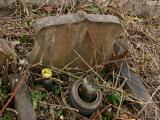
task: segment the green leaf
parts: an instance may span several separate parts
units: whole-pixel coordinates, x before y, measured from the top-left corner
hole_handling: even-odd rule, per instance
[[[17,41],[21,42],[19,43],[24,43],[28,41],[28,36],[26,35],[21,35],[23,36],[19,36],[17,39]]]
[[[53,89],[53,94],[58,95],[60,94],[61,90],[60,86],[55,86],[51,89]]]
[[[35,110],[38,106],[38,101],[41,101],[46,99],[47,98],[47,94],[46,93],[42,93],[37,91],[31,91],[30,94],[32,101],[33,107]]]
[[[62,110],[58,110],[55,112],[58,117],[60,117],[63,113],[63,111]]]
[[[114,114],[112,113],[106,113],[105,117],[103,117],[103,120],[113,120],[114,116]]]
[[[34,100],[33,99],[32,104],[33,108],[36,109],[37,109],[38,105],[38,101]]]
[[[13,118],[11,114],[12,113],[7,112],[1,119],[0,117],[0,120],[13,120]]]
[[[107,97],[108,102],[116,106],[117,106],[122,102],[122,98],[121,97],[118,93],[113,93]]]
[[[150,54],[144,54],[144,61],[151,61],[152,58]]]

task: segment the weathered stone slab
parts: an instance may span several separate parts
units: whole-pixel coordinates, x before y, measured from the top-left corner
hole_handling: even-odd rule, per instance
[[[41,5],[45,4],[43,3],[47,4],[60,5],[66,4],[65,5],[76,3],[75,2],[79,0],[21,0],[21,2],[34,4]]]
[[[124,7],[126,11],[131,11],[130,13],[134,15],[138,15],[146,17],[153,16],[160,17],[160,2],[156,1],[148,0],[127,0],[127,2],[125,2]]]
[[[5,7],[6,7],[16,1],[17,0],[0,0],[0,8]]]
[[[70,5],[75,4],[75,2],[79,1],[77,0],[20,0],[21,2],[26,4],[41,5],[45,5],[43,4],[47,5],[51,5],[49,4],[56,5]],[[16,2],[16,0],[0,0],[0,8],[7,7],[7,6],[13,4],[11,3]]]
[[[87,66],[81,58],[78,58],[78,56],[75,52],[75,51],[91,66],[93,66],[101,63],[111,59],[113,52],[114,40],[121,34],[122,30],[122,28],[118,18],[114,16],[110,15],[102,15],[88,14],[79,13],[75,14],[67,15],[58,16],[60,17],[54,16],[47,17],[37,20],[34,26],[36,34],[36,38],[35,45],[33,49],[29,55],[28,59],[31,64],[41,63],[45,65],[52,65],[56,67],[63,67],[69,64],[70,64],[70,67],[78,67],[86,69],[88,68]]]
[[[18,113],[17,118],[18,116],[18,120],[35,120],[37,119],[35,113],[34,109],[33,111],[31,100],[27,89],[26,84],[25,84],[21,85],[21,86],[15,96],[14,101],[16,109]],[[12,89],[14,89],[16,85],[17,80],[20,80],[19,75],[12,75],[11,77],[11,81]]]
[[[139,76],[137,73],[133,72],[130,69],[129,71],[129,66],[128,66],[126,61],[124,61],[122,65],[121,71],[121,75],[125,78],[127,78],[127,84],[132,92],[133,94],[134,95],[140,100],[144,101],[146,103],[150,100],[151,101],[147,104],[146,108],[145,106],[145,103],[144,105],[142,103],[141,105],[142,109],[144,106],[145,107],[145,109],[144,110],[145,114],[146,112],[146,117],[150,119],[152,118],[157,119],[159,119],[160,118],[160,114],[156,112],[158,111],[155,111],[159,108],[158,107],[154,101],[152,101],[154,100],[150,98],[152,98],[148,91],[146,89]]]

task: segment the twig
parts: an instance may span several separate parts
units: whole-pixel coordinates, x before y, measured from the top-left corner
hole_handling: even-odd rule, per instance
[[[41,104],[48,105],[55,107],[59,107],[63,109],[68,109],[73,110],[77,112],[78,112],[78,109],[73,108],[66,106],[59,105],[55,104],[45,103],[47,102],[37,101]]]
[[[17,116],[18,112],[14,109],[10,108],[6,108],[7,111],[11,111],[15,113]]]
[[[86,62],[78,52],[74,49],[73,48],[74,51],[85,64],[96,74],[99,78],[100,79],[104,82],[106,82],[94,69]]]

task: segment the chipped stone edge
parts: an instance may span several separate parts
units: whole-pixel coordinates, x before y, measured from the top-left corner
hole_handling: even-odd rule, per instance
[[[122,26],[119,19],[115,16],[111,15],[107,15],[93,14],[75,13],[77,14],[64,15],[60,16],[52,16],[46,17],[36,20],[36,22],[34,24],[34,29],[36,33],[40,31],[42,29],[46,27],[57,25],[71,24],[81,22],[85,20],[92,22],[101,23],[111,24],[115,24],[121,26]]]

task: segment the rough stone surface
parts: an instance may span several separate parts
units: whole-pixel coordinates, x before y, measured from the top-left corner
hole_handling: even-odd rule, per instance
[[[130,13],[134,15],[138,15],[146,17],[153,16],[160,17],[160,2],[156,1],[146,0],[127,0],[124,4],[124,9],[125,7],[126,11],[131,11]]]
[[[30,3],[39,5],[46,4],[51,4],[58,5],[69,4],[67,3],[71,4],[79,0],[20,0],[25,3]]]
[[[147,107],[144,110],[147,117],[147,118],[151,118],[158,119],[160,118],[160,114],[155,112],[156,109],[157,111],[158,107],[155,102],[150,98],[152,98],[148,91],[147,91],[140,78],[138,74],[129,70],[129,67],[126,61],[124,62],[123,62],[121,70],[121,73],[124,78],[127,78],[127,84],[131,90],[134,95],[139,99],[142,100],[147,103],[149,99],[151,101],[147,104],[150,106],[152,107],[145,106]],[[146,105],[144,104],[145,105],[141,104],[143,109],[144,106]]]
[[[16,62],[16,55],[14,49],[14,48],[11,42],[3,40],[4,39],[0,39],[0,57],[1,55],[0,60],[0,66],[5,65],[7,62],[7,60],[14,62]]]
[[[18,116],[18,120],[35,120],[37,119],[35,113],[34,109],[33,111],[31,100],[27,89],[26,84],[23,84],[19,89],[15,96],[14,101],[16,109],[18,113],[17,118]],[[20,80],[19,75],[12,75],[11,77],[11,81],[12,89],[14,89],[16,84],[16,81],[17,79]]]
[[[78,1],[79,0],[19,0],[22,2],[26,4],[29,3],[29,4],[44,5],[45,3],[45,5],[49,4],[58,5],[71,5]],[[16,0],[0,0],[0,8],[7,7],[7,6],[13,4],[11,3],[16,2]]]
[[[88,68],[86,64],[87,63],[88,65],[93,66],[97,64],[101,64],[101,63],[111,59],[113,53],[114,41],[121,33],[122,32],[122,28],[117,17],[110,15],[98,15],[78,13],[78,14],[65,15],[57,17],[55,16],[46,17],[38,20],[37,21],[34,26],[37,38],[35,42],[35,45],[28,58],[29,62],[33,64],[37,63],[41,63],[47,65],[53,65],[56,67],[65,67],[67,64],[71,67],[78,67],[86,69]],[[79,55],[76,54],[77,51]],[[84,63],[85,60],[86,63]]]
[[[114,45],[114,49],[115,55],[114,54],[115,58],[116,59],[120,59],[124,58],[127,54],[129,50],[129,46],[126,40],[122,39],[120,39],[116,41]]]
[[[0,8],[6,7],[7,6],[11,4],[17,0],[0,0]]]

